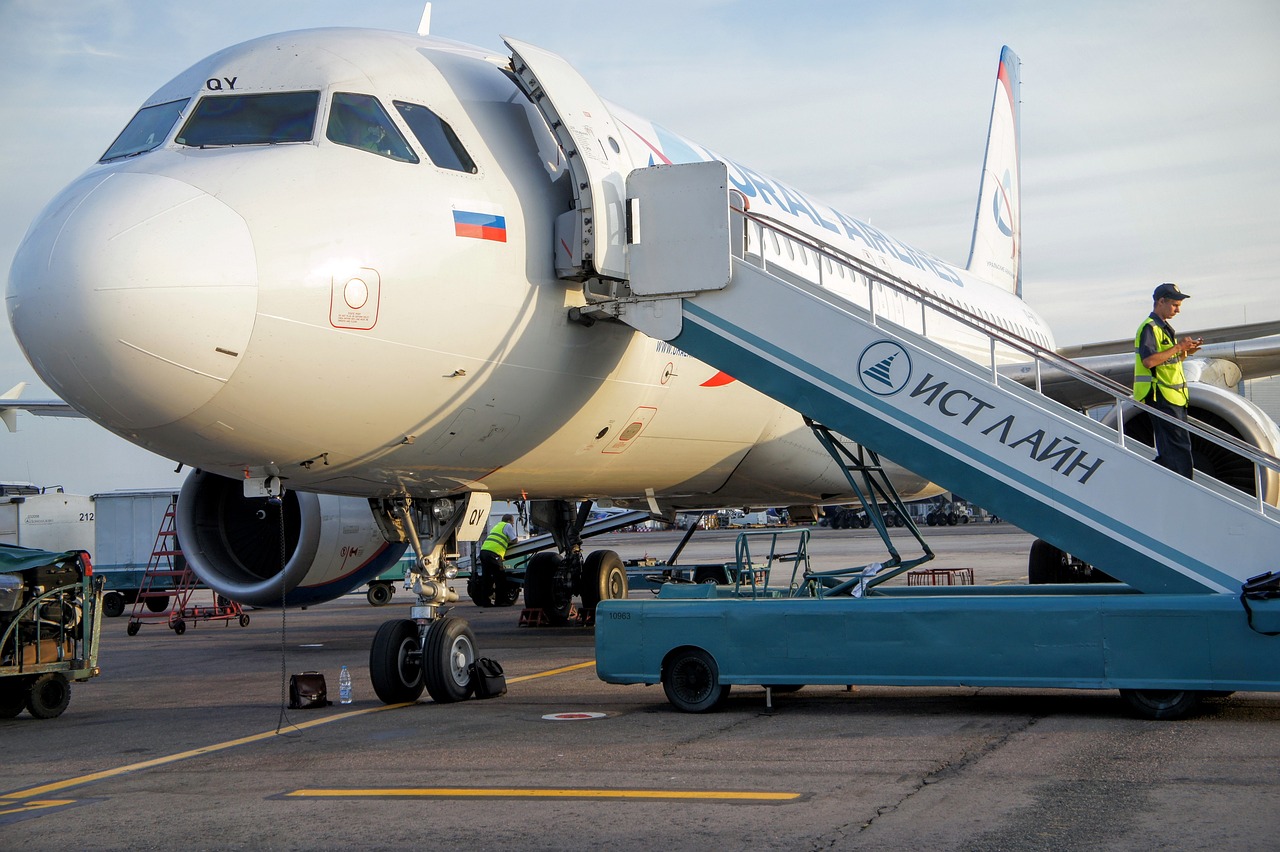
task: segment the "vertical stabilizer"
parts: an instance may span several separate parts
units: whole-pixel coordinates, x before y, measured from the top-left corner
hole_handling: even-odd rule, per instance
[[[1001,52],[970,252],[967,270],[1022,298],[1020,212],[1020,59],[1006,45]]]

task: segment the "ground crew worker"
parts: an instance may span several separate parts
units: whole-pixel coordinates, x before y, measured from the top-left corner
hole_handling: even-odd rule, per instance
[[[479,586],[480,593],[487,600],[491,600],[495,591],[499,590],[506,581],[503,566],[503,559],[507,550],[517,537],[513,514],[504,514],[499,522],[490,532],[482,544],[479,555],[481,579]]]
[[[1181,342],[1176,342],[1176,333],[1167,321],[1179,314],[1181,301],[1189,297],[1171,283],[1161,283],[1153,293],[1153,310],[1139,327],[1135,337],[1134,399],[1185,422],[1187,418],[1188,392],[1183,367],[1184,359],[1198,351],[1203,341],[1185,336]],[[1156,462],[1188,478],[1193,476],[1192,452],[1189,432],[1161,418],[1151,417],[1156,450]]]

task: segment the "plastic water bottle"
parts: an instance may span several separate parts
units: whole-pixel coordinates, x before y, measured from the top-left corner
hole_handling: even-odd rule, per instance
[[[339,674],[338,683],[340,704],[346,705],[352,703],[352,681],[347,666],[343,665]]]

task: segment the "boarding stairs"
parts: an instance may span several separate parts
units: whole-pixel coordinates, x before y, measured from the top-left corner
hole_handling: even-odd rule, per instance
[[[1150,448],[1083,414],[1006,375],[1002,365],[1033,362],[1032,377],[1051,369],[1092,385],[1121,408],[1132,404],[1127,388],[1089,372],[1001,326],[996,318],[969,313],[947,299],[947,292],[922,289],[873,262],[743,208],[743,199],[730,189],[724,164],[710,162],[636,169],[626,178],[630,228],[628,279],[615,281],[607,293],[588,287],[589,304],[570,313],[578,321],[613,318],[680,349],[831,429],[980,505],[1145,593],[1237,593],[1246,579],[1280,568],[1280,513],[1263,498],[1280,472],[1280,461],[1218,431],[1192,424],[1191,432],[1229,449],[1255,466],[1256,494],[1248,494],[1200,474],[1190,481],[1154,463]],[[926,332],[962,341],[954,351],[935,342]]]

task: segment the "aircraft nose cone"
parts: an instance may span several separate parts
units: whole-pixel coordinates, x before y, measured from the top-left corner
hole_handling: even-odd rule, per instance
[[[123,432],[168,424],[195,411],[223,388],[243,356],[253,327],[258,294],[255,250],[246,222],[231,208],[199,189],[175,179],[153,174],[112,172],[87,176],[62,192],[33,225],[18,250],[11,269],[6,303],[13,330],[37,373],[61,397],[107,427]]]

